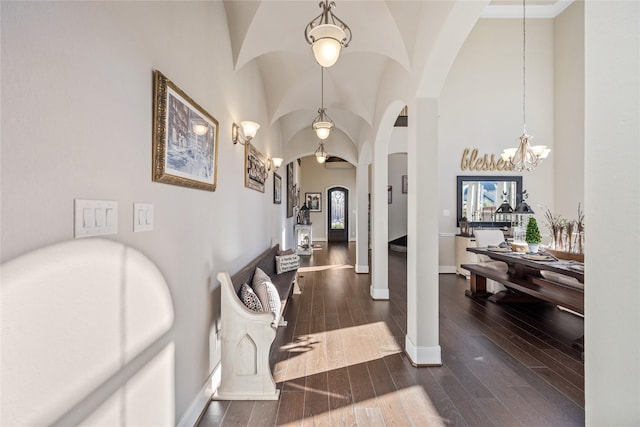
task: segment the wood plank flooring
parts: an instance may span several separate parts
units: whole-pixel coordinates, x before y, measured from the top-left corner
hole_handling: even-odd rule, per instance
[[[300,271],[302,294],[293,296],[286,309],[287,327],[278,330],[271,357],[275,380],[282,391],[280,401],[212,401],[198,423],[199,427],[226,426],[560,426],[584,426],[584,365],[579,351],[572,347],[572,341],[583,334],[583,320],[546,303],[503,306],[464,297],[469,282],[453,274],[440,275],[440,341],[444,366],[432,368],[413,368],[402,351],[406,332],[406,254],[389,251],[390,301],[372,301],[369,295],[369,275],[354,273],[355,245],[318,244],[311,257],[305,257]]]

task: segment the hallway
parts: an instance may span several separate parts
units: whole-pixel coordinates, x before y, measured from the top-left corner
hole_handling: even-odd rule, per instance
[[[212,401],[199,423],[199,427],[220,426],[325,425],[330,426],[442,425],[471,426],[584,426],[584,365],[577,350],[571,347],[572,340],[583,334],[583,320],[545,303],[506,307],[472,300],[464,296],[467,281],[454,275],[440,275],[440,340],[444,366],[431,368],[413,368],[402,352],[406,326],[406,254],[389,251],[390,301],[372,301],[369,295],[369,275],[354,273],[355,244],[315,244],[312,257],[303,257],[300,270],[302,295],[294,295],[287,306],[285,317],[290,324],[278,331],[272,354],[275,379],[282,391],[280,401]]]

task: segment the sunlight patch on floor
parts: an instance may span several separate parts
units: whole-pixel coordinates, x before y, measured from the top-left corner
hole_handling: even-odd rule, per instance
[[[342,264],[338,264],[334,265],[326,265],[316,266],[300,267],[298,270],[299,273],[312,272],[324,271],[329,270],[354,269],[354,265]]]
[[[288,352],[290,357],[275,364],[276,382],[291,381],[300,377],[298,372],[286,372],[288,363],[294,363],[306,366],[303,377],[367,362],[404,351],[396,342],[385,322],[380,321],[362,325],[311,334],[295,336],[292,341],[279,347],[278,352]],[[351,350],[352,346],[358,346],[358,351]],[[302,358],[294,361],[293,358]]]

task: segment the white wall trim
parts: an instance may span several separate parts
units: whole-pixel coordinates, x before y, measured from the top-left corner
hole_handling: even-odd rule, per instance
[[[211,374],[207,379],[203,387],[189,406],[177,425],[179,427],[192,427],[196,425],[200,417],[207,407],[212,397],[220,384],[221,376],[221,363],[218,363]]]
[[[438,366],[442,366],[441,349],[439,345],[432,347],[417,347],[411,340],[408,335],[405,338],[405,352],[410,359],[412,364],[417,365]]]
[[[372,284],[370,287],[370,294],[373,300],[389,300],[389,290],[388,288],[384,289],[380,289],[374,288]]]
[[[360,274],[360,273],[364,274],[369,273],[369,266],[367,265],[355,265],[355,272]]]
[[[560,0],[552,5],[528,5],[526,9],[526,18],[554,18],[564,11],[574,0]],[[521,5],[487,5],[481,15],[481,18],[493,18],[520,19],[522,18],[523,10]]]
[[[452,232],[440,232],[439,235],[441,237],[455,237],[456,235],[456,233]]]
[[[439,268],[439,274],[445,274],[456,273],[456,266],[446,266],[440,265]]]
[[[327,237],[315,237],[315,236],[312,238],[313,242],[328,242]]]

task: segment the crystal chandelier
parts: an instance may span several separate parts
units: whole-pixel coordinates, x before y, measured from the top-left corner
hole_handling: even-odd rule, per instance
[[[324,99],[323,95],[324,91],[323,84],[323,72],[324,68],[321,67],[321,107],[318,111],[318,116],[314,119],[312,123],[312,127],[321,141],[327,139],[334,125],[333,121],[330,118],[326,113],[326,109],[324,107]]]
[[[318,148],[314,153],[316,157],[317,162],[321,164],[325,162],[328,156],[328,155],[324,146],[324,142],[321,140]]]
[[[505,149],[501,155],[502,159],[512,165],[515,170],[520,171],[526,170],[531,171],[541,163],[549,154],[551,150],[544,145],[532,146],[530,143],[533,137],[526,132],[526,5],[525,0],[523,0],[523,102],[522,106],[523,116],[523,133],[518,139],[519,143],[517,147]]]
[[[305,39],[311,45],[316,61],[323,67],[330,67],[335,64],[338,59],[342,47],[347,47],[351,40],[352,36],[350,28],[340,19],[333,14],[332,9],[335,5],[334,1],[325,0],[318,5],[322,8],[322,12],[307,25],[305,29]]]

